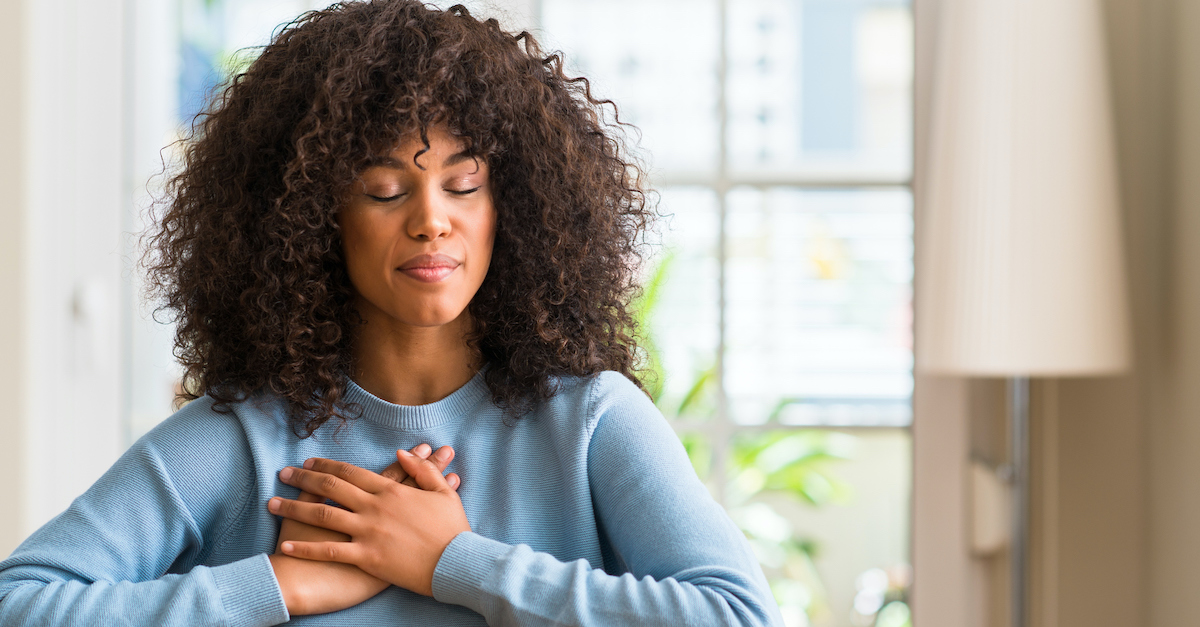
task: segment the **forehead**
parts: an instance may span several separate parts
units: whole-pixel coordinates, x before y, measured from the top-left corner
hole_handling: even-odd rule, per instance
[[[382,167],[401,170],[419,169],[423,170],[429,167],[448,168],[464,162],[472,161],[484,165],[477,155],[466,149],[467,142],[452,135],[441,127],[435,127],[428,130],[424,139],[415,134],[402,140],[390,153],[373,155],[367,159],[365,167]]]

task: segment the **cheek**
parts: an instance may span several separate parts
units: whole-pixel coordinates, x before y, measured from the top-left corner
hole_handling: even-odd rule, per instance
[[[485,233],[481,237],[480,251],[484,259],[482,266],[484,275],[491,263],[494,250],[495,238],[495,221],[493,213],[493,218],[490,224],[487,225]]]
[[[352,280],[356,283],[371,266],[378,252],[371,236],[372,231],[369,225],[360,220],[353,217],[348,217],[338,222],[341,226],[341,242],[344,262]]]

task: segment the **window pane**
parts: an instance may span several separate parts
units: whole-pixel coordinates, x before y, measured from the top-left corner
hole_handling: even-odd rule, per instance
[[[638,127],[642,133],[641,147],[652,155],[655,171],[688,174],[712,172],[716,166],[718,145],[717,90],[716,70],[719,57],[717,7],[713,0],[542,0],[542,30],[548,46],[566,52],[569,72],[590,78],[594,94],[616,101],[622,120]]]
[[[289,22],[307,10],[323,7],[325,3],[315,0],[179,0],[179,20],[180,27],[179,50],[180,59],[179,92],[180,119],[187,123],[201,110],[211,97],[213,88],[225,80],[230,71],[246,65],[257,56],[258,50],[244,48],[265,46],[279,26]]]
[[[771,422],[811,425],[909,425],[912,384],[911,311],[912,250],[911,195],[907,189],[814,191],[794,188],[737,188],[729,193],[725,235],[728,239],[727,284],[728,322],[725,380],[732,420],[745,424]]]
[[[727,87],[730,117],[729,128],[730,164],[737,174],[747,176],[806,176],[903,180],[911,169],[912,23],[907,0],[730,0]]]
[[[646,289],[648,297],[646,318],[649,325],[648,348],[661,366],[661,389],[656,397],[659,406],[667,416],[674,418],[704,419],[715,414],[716,364],[719,325],[718,310],[718,251],[719,223],[716,194],[709,188],[675,187],[662,191],[660,210],[666,216],[661,227],[664,246],[648,265]]]

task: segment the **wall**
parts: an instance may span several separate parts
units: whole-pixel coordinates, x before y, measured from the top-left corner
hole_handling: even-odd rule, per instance
[[[1172,209],[1165,221],[1168,226],[1166,284],[1166,315],[1161,322],[1163,377],[1163,406],[1151,415],[1150,433],[1151,565],[1149,582],[1151,624],[1157,626],[1188,624],[1197,622],[1194,599],[1200,583],[1200,480],[1200,29],[1200,4],[1190,0],[1175,0],[1168,23],[1172,28],[1171,109],[1166,112],[1171,124],[1170,140]]]
[[[1200,195],[1181,173],[1196,170],[1200,136],[1200,98],[1185,99],[1200,83],[1186,74],[1200,56],[1200,6],[1190,0],[1106,0],[1105,5],[1112,72],[1135,345],[1135,366],[1132,374],[1114,379],[1064,380],[1057,383],[1057,402],[1047,406],[1057,424],[1057,524],[1053,575],[1042,590],[1052,601],[1042,625],[1174,625],[1195,623],[1195,606],[1189,601],[1200,581],[1194,566],[1200,562],[1200,544],[1194,532],[1200,522],[1200,498],[1188,496],[1200,482],[1200,425],[1194,419],[1200,408],[1194,393],[1200,380],[1200,304],[1196,303],[1200,260],[1192,251],[1200,235],[1194,206]]]
[[[23,527],[19,514],[27,500],[24,451],[24,417],[26,413],[25,381],[23,363],[27,348],[22,331],[25,323],[22,294],[25,290],[24,271],[24,214],[25,194],[23,154],[26,142],[23,122],[26,116],[25,85],[25,33],[26,13],[22,3],[6,0],[2,5],[5,19],[0,21],[0,59],[12,60],[0,65],[0,85],[5,85],[8,96],[0,99],[0,189],[6,190],[0,201],[0,265],[0,312],[0,398],[5,399],[5,408],[0,417],[0,475],[7,479],[0,483],[0,503],[6,503],[4,515],[0,515],[0,556],[7,555],[22,537]]]
[[[0,288],[6,292],[0,322],[0,382],[7,403],[0,425],[6,435],[0,446],[5,481],[0,482],[0,501],[7,505],[0,525],[0,554],[7,554],[24,536],[62,510],[116,460],[120,441],[122,301],[123,245],[121,226],[125,209],[123,92],[125,59],[121,41],[125,15],[120,0],[7,1],[1,34],[5,91],[0,162],[7,194],[0,209],[7,225],[0,267]]]

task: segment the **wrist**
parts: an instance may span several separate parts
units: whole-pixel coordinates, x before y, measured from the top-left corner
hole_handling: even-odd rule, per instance
[[[303,606],[304,596],[299,589],[300,584],[293,575],[296,558],[280,554],[273,554],[268,556],[272,568],[279,586],[289,615],[294,616],[304,615],[308,613]]]

